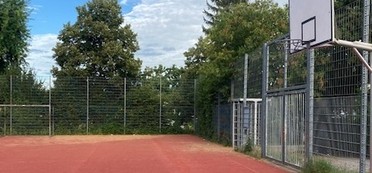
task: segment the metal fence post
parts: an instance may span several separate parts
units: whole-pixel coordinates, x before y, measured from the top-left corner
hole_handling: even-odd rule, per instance
[[[287,125],[288,111],[288,95],[284,95],[283,98],[283,112],[284,112],[282,121],[283,125],[283,130],[282,134],[286,134],[282,136],[283,143],[282,150],[282,160],[285,162],[287,158],[287,152],[285,152],[287,148],[287,134],[289,133],[287,128],[288,124]],[[287,88],[288,86],[288,49],[286,49],[290,47],[290,41],[286,41],[283,48],[284,54],[284,77],[283,75],[284,81],[283,88]]]
[[[4,130],[3,131],[4,137],[6,134],[6,120],[7,122],[6,114],[6,110],[7,112],[6,107],[4,107],[4,122],[3,126]]]
[[[49,136],[52,136],[52,125],[51,120],[52,122],[51,111],[52,111],[51,108],[51,88],[52,90],[51,85],[51,77],[49,77]]]
[[[10,111],[9,126],[9,134],[12,135],[13,121],[13,108],[14,107],[10,106]],[[10,77],[10,105],[14,104],[13,103],[13,79],[12,74]]]
[[[124,134],[126,134],[126,125],[127,109],[126,111],[127,107],[126,109],[127,103],[126,104],[127,99],[126,101],[127,93],[127,87],[126,82],[127,84],[127,80],[128,79],[124,78],[124,119],[123,124],[124,122],[123,126],[124,124]]]
[[[246,135],[247,135],[249,139],[250,137],[251,139],[251,134],[249,134],[249,130],[251,127],[249,125],[250,122],[249,121],[251,117],[250,116],[252,115],[250,115],[247,117],[246,116],[246,112],[248,108],[247,103],[247,98],[248,80],[248,54],[245,54],[244,59],[244,75],[243,80],[244,78],[243,85],[243,90],[244,88],[243,95],[243,113],[240,115],[242,120],[241,123],[241,129],[244,129],[245,118],[249,118],[248,119],[248,126],[247,133],[245,132],[242,133]],[[247,141],[241,141],[242,143],[242,144]]]
[[[263,68],[262,87],[262,100],[261,119],[261,149],[262,147],[261,153],[262,157],[265,157],[266,155],[266,146],[267,142],[266,138],[267,134],[266,127],[267,105],[267,99],[268,83],[269,71],[268,67],[269,63],[269,47],[268,43],[265,43],[263,47]]]
[[[89,132],[89,77],[87,77],[86,84],[87,84],[87,88],[85,89],[87,89],[86,93],[87,91],[87,95],[86,98],[87,96],[86,107],[86,133],[88,136]]]
[[[255,147],[257,144],[257,125],[258,109],[258,101],[254,101],[254,116],[252,117],[254,117],[253,121],[254,119],[253,128],[253,142],[255,143],[253,143]]]
[[[54,117],[55,113],[55,109],[56,108],[52,107],[52,113],[51,111],[52,119],[52,135],[55,135],[55,115]]]
[[[219,142],[220,138],[220,133],[221,135],[220,130],[220,124],[221,126],[220,121],[220,105],[221,107],[220,102],[221,102],[220,93],[218,93],[217,100],[218,104],[217,102],[217,137]]]
[[[196,107],[196,93],[197,89],[196,91],[197,84],[197,80],[195,78],[194,81],[194,99],[193,97],[194,104],[193,102],[194,106],[193,104],[194,108],[193,107],[194,111],[193,109],[194,113],[194,133],[198,133],[196,132],[197,130],[197,126],[196,128],[197,123],[197,119],[196,112],[197,114]]]
[[[361,150],[360,159],[360,172],[362,173],[366,172],[366,166],[365,162],[366,162],[367,130],[367,118],[368,100],[367,102],[368,96],[368,91],[367,87],[368,81],[368,73],[366,68],[364,66],[363,70],[362,79],[363,87],[362,85],[363,92],[362,90],[363,95],[362,104],[362,113],[361,136],[361,141],[360,152]],[[364,0],[364,6],[363,13],[364,11],[363,22],[363,42],[369,43],[370,21],[370,4],[371,6],[370,0]],[[365,51],[363,51],[363,55],[365,60],[368,61],[369,52]],[[370,169],[369,167],[370,173],[372,170],[372,160],[370,157]],[[372,88],[371,90],[370,97],[370,101],[372,101]],[[371,133],[372,131],[370,127],[370,139],[372,139],[372,134]],[[371,145],[370,146],[370,154],[372,154]],[[372,83],[372,77],[371,78],[371,85]],[[370,120],[371,118],[372,116],[370,116]],[[371,127],[372,123],[370,123]],[[370,76],[372,76],[372,75],[371,73]],[[371,110],[372,111],[372,108],[370,108]],[[372,113],[372,112],[370,112],[371,115]],[[372,120],[369,121],[372,122]]]
[[[371,160],[372,152],[372,127],[371,129],[372,121],[372,75],[368,75],[370,76],[369,82],[370,88],[370,103],[369,107],[370,109],[369,115],[370,119],[369,124],[370,125],[369,132],[369,144],[370,148],[369,149],[370,159],[370,163],[369,172],[371,173],[372,171],[372,158]],[[370,58],[370,64],[372,67],[372,59],[370,56],[369,60]],[[368,108],[368,105],[367,106]]]
[[[162,124],[162,79],[160,74],[159,84],[160,82],[159,91],[159,132],[161,133],[162,126],[161,122]]]
[[[247,87],[248,83],[248,54],[245,54],[244,61],[244,82],[243,86],[244,84],[243,89],[244,87],[243,96],[243,103],[244,109],[247,105],[247,93],[248,85]]]
[[[365,173],[366,151],[366,141],[367,121],[367,107],[368,89],[367,91],[368,75],[367,68],[363,66],[362,69],[362,83],[361,90],[362,88],[361,95],[361,113],[360,132],[360,153],[359,172],[361,173]]]
[[[235,90],[234,86],[235,88],[234,80],[231,80],[230,83],[231,87],[230,85],[231,90],[230,97],[231,97],[230,100],[231,104],[230,109],[232,110],[231,112],[230,125],[230,129],[231,139],[232,147],[235,148],[235,130],[234,132],[235,126],[234,120],[235,116],[234,118],[235,113],[234,110],[235,112],[234,105],[235,107],[234,103],[235,104],[233,100],[234,100]]]
[[[310,43],[308,43],[307,46],[307,70],[308,76],[307,74],[306,91],[306,102],[307,100],[306,108],[306,112],[307,114],[305,123],[306,131],[305,129],[306,134],[305,137],[306,135],[305,143],[306,141],[305,149],[306,153],[305,151],[306,156],[305,160],[308,161],[312,159],[313,149],[313,109],[314,89],[314,49],[310,48]]]

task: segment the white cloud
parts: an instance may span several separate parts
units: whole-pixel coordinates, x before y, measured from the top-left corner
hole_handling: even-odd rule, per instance
[[[120,5],[126,5],[128,0],[121,0],[120,3]]]
[[[143,68],[147,66],[153,67],[161,64],[165,66],[171,66],[174,64],[178,66],[184,66],[184,59],[183,52],[184,52],[195,44],[198,37],[202,35],[203,14],[202,12],[205,7],[205,1],[195,0],[142,0],[141,4],[136,5],[131,12],[125,15],[125,19],[127,23],[131,24],[133,30],[138,34],[137,38],[139,42],[141,50],[136,54],[143,62]]]
[[[287,4],[288,4],[288,0],[274,0],[274,2],[278,3],[279,6],[283,6]]]
[[[134,6],[132,11],[125,15],[125,21],[132,25],[132,29],[139,35],[137,37],[139,41],[141,50],[136,53],[136,57],[140,58],[143,62],[143,69],[147,66],[152,67],[161,64],[168,67],[174,64],[178,66],[184,66],[184,59],[183,52],[194,45],[199,37],[202,35],[203,14],[202,12],[205,7],[205,1],[195,0],[143,0],[138,5]],[[52,49],[58,41],[57,34],[44,34],[40,35],[33,35],[29,47],[30,52],[26,60],[31,68],[35,71],[38,76],[51,76],[50,71],[55,62],[52,57],[53,53]],[[119,3],[126,3],[126,0],[124,0]]]
[[[38,13],[38,12],[42,7],[42,5],[38,5],[32,4],[28,6],[25,8],[29,10],[29,13],[30,11],[32,15],[34,15]]]
[[[26,59],[26,60],[29,64],[29,67],[34,70],[38,76],[49,76],[51,75],[50,71],[55,62],[52,58],[53,53],[52,49],[56,44],[58,40],[56,34],[44,34],[42,35],[33,35],[31,39],[29,49],[29,53]]]

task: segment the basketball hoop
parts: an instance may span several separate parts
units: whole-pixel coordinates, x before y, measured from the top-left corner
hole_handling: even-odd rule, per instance
[[[322,46],[328,43],[333,42],[334,38],[334,0],[289,0],[290,22],[290,40],[300,40],[300,44],[290,44],[290,53],[294,53],[308,48],[312,48]],[[297,41],[294,42],[297,43]]]
[[[276,49],[279,50],[285,50],[291,52],[297,52],[303,49],[303,41],[300,39],[289,39],[287,36],[286,38],[274,41],[271,43],[278,45],[282,45],[280,46],[276,46]]]

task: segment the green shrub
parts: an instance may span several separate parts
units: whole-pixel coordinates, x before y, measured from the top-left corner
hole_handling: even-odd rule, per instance
[[[249,153],[247,154],[255,158],[260,159],[261,159],[262,155],[261,152],[261,148],[257,146],[253,147],[252,151]]]
[[[261,159],[261,148],[259,146],[255,146],[253,142],[250,138],[248,138],[244,146],[241,146],[243,147],[237,150],[238,151],[248,155],[258,159]]]
[[[244,146],[243,151],[244,153],[248,154],[253,151],[253,149],[254,145],[252,140],[250,140],[252,139],[248,137],[248,138]]]
[[[335,168],[328,162],[324,160],[318,159],[314,160],[312,160],[306,163],[303,168],[302,171],[302,173],[334,173],[338,172],[336,168]]]

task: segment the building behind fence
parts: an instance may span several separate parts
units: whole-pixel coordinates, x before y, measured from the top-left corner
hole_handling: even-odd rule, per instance
[[[93,78],[59,78],[53,81],[49,78],[41,79],[37,79],[29,78],[17,76],[1,76],[0,117],[0,133],[6,135],[23,135],[30,134],[34,135],[73,134],[143,134],[166,133],[188,133],[194,130],[195,116],[195,107],[194,103],[195,97],[195,80],[169,80],[159,77],[152,79],[115,79]]]

